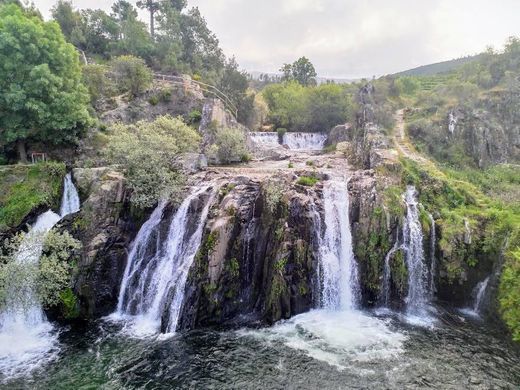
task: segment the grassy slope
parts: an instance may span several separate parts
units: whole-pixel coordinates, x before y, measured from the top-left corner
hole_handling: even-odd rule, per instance
[[[64,163],[55,163],[49,162],[29,166],[17,165],[0,167],[0,232],[16,227],[34,210],[39,207],[57,207],[61,196],[62,181],[66,170]]]

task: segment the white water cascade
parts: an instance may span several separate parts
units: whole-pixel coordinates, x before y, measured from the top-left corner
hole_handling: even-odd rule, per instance
[[[191,224],[189,218],[190,206],[210,190],[211,186],[198,187],[182,202],[171,221],[166,240],[161,240],[158,229],[166,202],[161,203],[152,214],[150,218],[142,227],[135,240],[130,253],[121,288],[116,316],[122,318],[128,318],[131,332],[139,336],[149,335],[158,333],[162,328],[167,333],[175,332],[184,299],[185,287],[189,271],[201,242],[203,230],[214,194],[212,191],[201,212],[197,217],[196,225]],[[155,245],[155,253],[148,253],[147,249],[152,240],[156,240]],[[167,319],[166,325],[162,322]]]
[[[320,133],[290,132],[286,132],[283,136],[282,144],[291,150],[312,151],[317,151],[322,150],[327,139],[327,135]],[[250,132],[249,137],[257,146],[267,148],[280,147],[279,137],[278,133],[274,132]]]
[[[49,210],[40,215],[27,234],[23,238],[15,258],[13,273],[9,279],[14,281],[12,285],[7,287],[7,297],[6,307],[0,315],[0,370],[7,378],[26,373],[46,362],[54,358],[56,352],[57,334],[52,324],[48,322],[36,292],[36,281],[32,270],[36,268],[42,252],[46,234],[53,228],[60,219],[79,210],[79,196],[69,173],[64,180],[64,190],[59,215]]]
[[[283,140],[283,144],[288,146],[287,147],[292,150],[305,150],[314,151],[323,150],[327,137],[325,134],[317,133],[288,132],[284,135]]]
[[[474,291],[475,299],[473,307],[473,311],[478,314],[480,314],[482,310],[482,307],[483,299],[485,296],[487,288],[489,283],[490,277],[487,277],[486,279],[477,284]]]
[[[423,319],[428,318],[427,312],[430,310],[429,301],[430,296],[428,282],[428,269],[426,265],[423,247],[423,238],[422,227],[419,218],[419,213],[416,188],[412,186],[408,186],[405,195],[405,200],[407,208],[406,218],[403,229],[403,246],[405,250],[405,258],[408,271],[408,294],[406,298],[407,312],[407,316],[414,322],[416,318],[421,323]]]
[[[366,314],[356,309],[360,293],[357,265],[354,256],[349,215],[349,197],[346,181],[335,180],[325,184],[323,191],[324,218],[313,208],[319,248],[316,253],[319,260],[318,277],[321,281],[321,298],[319,308],[279,323],[272,327],[256,331],[246,330],[238,333],[243,336],[250,336],[265,339],[274,344],[282,343],[286,346],[300,351],[317,360],[325,362],[339,369],[354,369],[356,362],[363,361],[391,360],[403,351],[403,343],[406,337],[402,334],[391,330],[385,321]]]
[[[256,144],[265,147],[271,148],[280,146],[278,132],[250,132],[249,135],[252,141]]]
[[[360,294],[357,266],[352,247],[352,239],[349,218],[349,201],[347,181],[332,181],[325,186],[323,192],[324,214],[324,224],[325,230],[321,238],[319,254],[320,262],[320,274],[322,278],[322,290],[321,303],[323,308],[335,310],[339,309],[346,310],[354,309]]]

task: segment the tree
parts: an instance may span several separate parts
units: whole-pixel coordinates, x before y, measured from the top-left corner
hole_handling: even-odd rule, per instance
[[[121,56],[111,60],[111,67],[112,77],[114,78],[115,84],[119,92],[129,92],[134,97],[145,91],[152,81],[152,75],[150,70],[142,59],[132,56]]]
[[[152,41],[155,37],[155,15],[160,8],[160,4],[158,1],[150,0],[141,0],[136,3],[136,4],[139,8],[148,10],[150,14],[150,34],[152,38]]]
[[[285,64],[281,67],[280,71],[283,73],[282,78],[283,81],[289,81],[294,80],[304,86],[316,85],[316,78],[317,74],[313,65],[306,57],[301,57],[296,61],[292,64]]]
[[[51,11],[52,16],[55,21],[60,25],[62,33],[65,35],[66,39],[70,42],[73,31],[81,25],[81,16],[78,11],[74,11],[71,1],[59,0],[54,6]]]
[[[302,57],[294,62],[292,66],[292,73],[293,79],[297,81],[304,86],[315,85],[316,83],[315,76],[316,78],[317,74],[313,65],[306,57]]]
[[[154,122],[139,122],[135,125],[128,125],[118,124],[111,127],[108,134],[109,142],[105,151],[110,163],[120,164],[123,168],[128,185],[132,191],[131,202],[142,208],[150,207],[163,198],[168,200],[175,196],[181,190],[182,175],[174,164],[174,156],[179,153],[198,151],[200,140],[200,136],[197,131],[187,125],[179,118],[173,118],[169,116],[158,117]]]
[[[30,140],[57,143],[75,141],[84,126],[89,123],[88,105],[89,99],[86,89],[82,84],[78,54],[72,45],[66,43],[57,22],[43,22],[39,17],[26,15],[17,5],[0,6],[0,130],[0,144],[16,143],[21,162],[26,162],[26,142]]]

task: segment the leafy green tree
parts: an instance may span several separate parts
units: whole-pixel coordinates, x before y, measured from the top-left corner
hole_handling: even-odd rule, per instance
[[[298,82],[302,85],[307,86],[316,85],[316,79],[317,74],[313,65],[306,57],[301,57],[292,64],[284,64],[280,70],[282,73],[282,81],[289,81],[294,80]]]
[[[221,71],[224,65],[224,54],[219,46],[219,42],[216,36],[208,27],[198,8],[194,7],[184,14],[180,20],[180,25],[181,39],[183,52],[181,60],[189,66],[192,72],[202,74],[206,77],[207,81],[215,83],[218,75]]]
[[[21,161],[26,162],[26,142],[30,140],[57,143],[75,141],[84,126],[89,122],[88,105],[88,94],[81,82],[81,74],[78,55],[73,46],[67,43],[56,22],[43,22],[39,17],[26,15],[17,5],[0,6],[0,130],[0,144],[16,143]]]
[[[350,98],[345,92],[344,88],[338,85],[332,84],[324,84],[315,88],[311,88],[308,92],[308,96],[306,104],[307,107],[306,112],[307,119],[306,129],[310,131],[321,132],[326,132],[336,125],[345,123],[350,113],[352,105]]]
[[[155,20],[156,14],[159,10],[160,8],[160,4],[158,1],[150,0],[139,0],[136,4],[138,8],[145,9],[149,12],[150,16],[150,34],[152,38],[152,41],[155,37]]]
[[[276,128],[280,127],[288,129],[290,131],[304,130],[306,123],[306,115],[308,90],[299,83],[295,81],[291,81],[283,84],[272,84],[266,87],[262,92],[264,98],[269,108],[268,120],[274,124]]]
[[[108,69],[106,65],[92,64],[84,65],[82,69],[84,83],[87,87],[90,95],[91,103],[94,108],[97,108],[99,104],[103,99],[114,95],[114,87],[111,80],[108,76]]]
[[[161,199],[170,199],[179,193],[184,178],[173,163],[173,157],[178,153],[198,151],[200,137],[196,130],[186,125],[181,119],[167,116],[157,118],[154,122],[139,122],[135,125],[127,125],[119,124],[112,126],[109,130],[109,142],[105,152],[109,162],[121,165],[124,169],[125,177],[132,192],[131,202],[140,207],[146,208],[152,206]]]
[[[150,70],[142,59],[132,56],[121,56],[113,59],[110,64],[111,70],[111,75],[119,92],[129,92],[134,97],[145,91],[151,83],[152,79],[152,75]]]
[[[84,39],[84,45],[80,48],[86,51],[86,52],[100,55],[106,58],[110,56],[110,52],[111,44],[116,41],[119,35],[119,26],[116,20],[102,10],[94,10],[88,9],[81,12],[83,22],[82,31]]]
[[[64,0],[59,0],[54,6],[51,11],[52,16],[55,21],[60,25],[62,32],[65,36],[68,41],[72,43],[71,39],[73,35],[74,30],[81,27],[82,19],[81,14],[73,9],[72,2]]]
[[[209,153],[211,157],[217,157],[220,162],[224,164],[234,163],[249,160],[248,152],[246,146],[246,138],[244,132],[237,128],[217,128],[215,134],[215,141],[210,149]]]

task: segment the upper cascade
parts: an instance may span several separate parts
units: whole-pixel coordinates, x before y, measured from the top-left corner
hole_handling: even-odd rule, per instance
[[[185,287],[189,271],[201,242],[203,230],[214,194],[209,185],[196,187],[188,197],[181,204],[171,220],[169,229],[166,237],[161,237],[159,228],[166,202],[161,202],[149,219],[140,230],[133,244],[128,260],[120,292],[117,315],[122,316],[128,315],[135,316],[136,332],[145,334],[156,333],[162,330],[169,334],[175,332],[184,299]],[[192,206],[202,199],[205,203],[203,209],[195,215],[196,219],[192,221],[193,215]]]
[[[317,133],[295,132],[288,132],[283,135],[281,144],[279,134],[275,132],[250,132],[249,135],[252,141],[259,146],[268,147],[276,147],[282,145],[286,146],[289,150],[315,151],[323,150],[327,138],[327,134]]]
[[[79,197],[78,192],[72,181],[71,173],[67,173],[64,180],[64,186],[62,200],[60,210],[60,215],[62,218],[70,214],[75,213],[80,210],[80,201]]]

